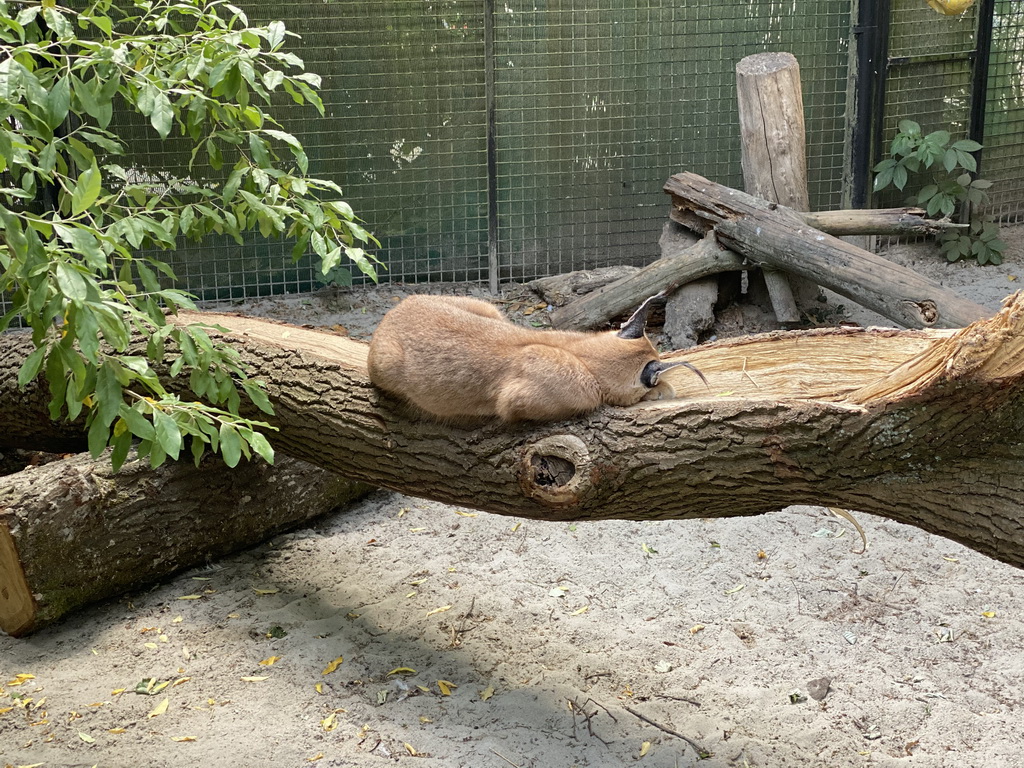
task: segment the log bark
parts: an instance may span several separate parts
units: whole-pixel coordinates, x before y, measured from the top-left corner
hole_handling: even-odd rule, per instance
[[[798,214],[781,205],[770,203],[688,172],[671,176],[664,187],[672,196],[672,219],[702,235],[714,230],[720,243],[754,262],[765,263],[810,279],[906,327],[961,327],[989,314],[985,308],[962,298],[911,270],[808,226]]]
[[[527,287],[550,304],[556,307],[563,306],[577,298],[637,272],[639,268],[625,264],[588,270],[580,270],[537,279],[527,283]]]
[[[17,638],[36,631],[77,608],[256,544],[279,532],[308,521],[369,492],[371,487],[290,457],[280,457],[273,467],[256,460],[231,470],[218,460],[205,461],[198,469],[189,463],[168,463],[153,471],[144,462],[128,462],[116,475],[111,471],[108,458],[95,461],[82,453],[0,478],[0,629]]]
[[[279,433],[274,436],[278,450],[359,480],[414,495],[503,514],[544,520],[705,518],[763,514],[794,504],[818,504],[878,514],[958,541],[1005,562],[1024,567],[1024,322],[1024,300],[1018,294],[997,315],[960,330],[837,329],[766,334],[688,350],[684,356],[708,375],[710,390],[682,368],[668,372],[680,399],[642,403],[630,408],[604,408],[584,418],[558,423],[508,426],[492,423],[468,430],[416,419],[369,384],[366,372],[366,345],[331,334],[252,318],[207,314],[191,317],[221,324],[253,374],[267,382]],[[16,366],[29,349],[8,337],[0,338],[0,366]],[[0,408],[3,430],[30,416]]]
[[[769,52],[746,56],[736,65],[738,111],[741,134],[741,161],[745,190],[748,194],[801,211],[809,210],[806,167],[805,130],[799,64],[791,53]],[[762,270],[777,320],[794,324],[801,319],[789,278],[786,274],[769,266]]]

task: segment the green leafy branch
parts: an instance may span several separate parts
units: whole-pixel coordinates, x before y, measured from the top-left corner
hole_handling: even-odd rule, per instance
[[[972,140],[962,139],[952,143],[950,132],[941,130],[924,135],[919,124],[911,120],[901,120],[898,125],[899,131],[890,143],[889,156],[875,166],[874,190],[878,192],[892,186],[902,192],[910,179],[931,170],[933,179],[910,198],[909,203],[924,206],[928,215],[951,218],[960,206],[969,205],[973,212],[988,202],[987,190],[991,188],[993,182],[972,176],[977,172],[977,162],[972,153],[982,149],[982,145]],[[940,248],[950,262],[970,256],[977,259],[979,264],[1001,264],[1005,243],[999,239],[998,225],[981,217],[973,217],[966,232],[950,230],[939,236]]]
[[[49,0],[27,6],[0,0],[0,292],[10,299],[10,309],[0,320],[0,332],[16,321],[31,328],[36,349],[19,372],[22,386],[43,374],[50,385],[50,416],[76,418],[85,411],[90,451],[96,456],[109,444],[118,467],[134,438],[154,466],[178,456],[187,440],[196,462],[208,447],[232,464],[255,453],[270,461],[274,453],[260,431],[269,425],[239,416],[243,396],[269,415],[273,410],[259,383],[249,378],[231,346],[213,340],[200,324],[184,325],[167,319],[180,308],[193,309],[193,296],[174,288],[175,274],[156,252],[175,248],[180,237],[199,240],[215,232],[242,242],[243,231],[295,239],[294,260],[313,250],[325,275],[347,261],[375,280],[378,261],[363,248],[376,242],[358,221],[335,182],[308,176],[309,161],[301,144],[269,111],[277,91],[324,114],[317,75],[302,71],[303,61],[283,48],[292,35],[280,21],[254,28],[240,9],[223,0],[95,0],[79,13]],[[115,160],[128,154],[127,141],[109,128],[115,114],[138,114],[160,138],[186,142],[191,149],[186,177],[152,163],[118,164]],[[187,375],[191,391],[203,401],[186,401],[165,389],[154,369],[168,358],[171,378]]]

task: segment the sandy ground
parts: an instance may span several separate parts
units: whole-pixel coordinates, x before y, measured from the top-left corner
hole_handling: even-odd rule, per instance
[[[1024,765],[1024,573],[910,527],[859,514],[870,545],[863,555],[856,531],[821,508],[795,507],[764,517],[706,521],[547,523],[515,520],[379,491],[353,507],[249,551],[87,610],[24,640],[0,636],[0,765],[81,766],[435,766],[447,768],[678,766],[785,768],[792,766],[934,766],[997,768]],[[247,310],[318,325],[342,325],[355,337],[366,337],[384,309],[408,288],[256,301]],[[1019,228],[1004,266],[945,265],[928,247],[901,247],[890,255],[993,309],[1024,279],[1024,249]],[[868,313],[848,307],[847,315],[864,324],[880,322]]]

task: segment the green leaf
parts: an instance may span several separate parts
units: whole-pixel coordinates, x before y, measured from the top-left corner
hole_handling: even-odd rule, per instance
[[[903,166],[898,166],[894,169],[893,176],[893,183],[898,190],[903,190],[908,180],[908,174],[907,169]]]
[[[94,160],[92,166],[86,170],[79,176],[72,195],[72,213],[77,216],[87,210],[99,197],[101,190],[101,174]]]
[[[967,152],[974,152],[982,149],[982,145],[974,140],[966,139],[956,141],[951,148]]]
[[[39,373],[46,358],[47,350],[47,346],[44,345],[36,348],[26,359],[21,366],[18,375],[18,383],[19,387],[23,388],[29,383],[35,380]]]
[[[110,428],[99,419],[94,417],[91,421],[88,431],[87,442],[89,452],[93,459],[97,459],[102,453],[107,445],[110,434]]]
[[[274,460],[274,452],[272,447],[265,437],[261,434],[257,432],[253,432],[248,436],[248,441],[253,450],[269,464],[273,464]]]
[[[58,262],[55,271],[57,284],[62,293],[70,300],[74,302],[84,302],[88,297],[89,282],[85,276],[65,262]]]
[[[284,24],[280,21],[272,21],[267,28],[267,41],[271,50],[275,50],[284,42],[286,30]]]
[[[165,413],[160,408],[155,408],[152,415],[154,424],[156,445],[165,453],[173,459],[177,459],[182,445],[182,435],[179,427],[173,418]]]
[[[167,138],[171,130],[174,115],[174,111],[166,94],[162,91],[158,91],[154,94],[152,111],[150,114],[150,120],[152,125],[157,131],[161,138]]]
[[[70,85],[70,78],[66,76],[57,81],[48,92],[44,106],[46,121],[47,126],[52,130],[56,129],[66,118],[70,109],[71,98]]]
[[[153,440],[155,436],[155,430],[152,423],[141,413],[135,409],[122,402],[119,408],[119,413],[121,417],[126,423],[131,433],[144,440]]]
[[[42,12],[48,27],[57,34],[59,39],[66,39],[74,36],[74,28],[64,15],[54,8],[52,4],[44,2]]]
[[[874,191],[880,191],[884,189],[892,182],[895,169],[895,165],[884,168],[876,175],[873,186]]]
[[[92,307],[97,305],[90,303],[84,303],[80,305],[73,305],[69,315],[70,324],[79,345],[80,350],[85,358],[94,365],[98,363],[99,343],[99,327]]]
[[[120,408],[123,403],[122,388],[115,371],[116,362],[107,358],[97,372],[96,391],[94,397],[97,411],[95,419],[108,427],[120,413]]]
[[[920,136],[922,132],[919,124],[913,120],[906,119],[899,121],[898,128],[901,133],[911,136]]]
[[[242,383],[243,388],[250,399],[261,411],[269,415],[274,415],[274,410],[264,390],[257,384],[250,380],[243,380]]]
[[[955,150],[958,162],[966,171],[975,172],[977,169],[977,162],[973,155],[960,150]]]
[[[166,453],[159,443],[153,443],[150,447],[150,451],[149,455],[151,467],[155,469],[162,465],[166,461],[167,455]]]
[[[68,381],[66,369],[58,354],[51,354],[46,358],[45,372],[51,395],[48,408],[51,419],[57,420],[62,413]]]
[[[190,447],[193,457],[195,465],[198,467],[205,452],[206,445],[203,439],[197,436],[191,436],[190,441]]]
[[[226,465],[230,467],[235,467],[239,463],[241,456],[241,439],[234,425],[225,422],[221,424],[219,431],[220,445],[220,450]]]
[[[90,269],[98,273],[106,272],[107,264],[106,258],[101,249],[99,242],[90,228],[71,226],[55,223],[54,229],[59,238],[70,245],[77,254],[81,255]]]
[[[249,133],[249,146],[256,164],[262,168],[268,168],[273,167],[272,161],[268,150],[268,146],[266,142],[254,133]]]
[[[119,470],[123,465],[132,445],[132,433],[127,429],[120,433],[115,429],[114,431],[116,436],[113,442],[113,450],[111,454],[111,463],[115,472]]]
[[[262,74],[262,78],[264,85],[268,91],[274,91],[284,80],[284,74],[277,70],[268,70]]]

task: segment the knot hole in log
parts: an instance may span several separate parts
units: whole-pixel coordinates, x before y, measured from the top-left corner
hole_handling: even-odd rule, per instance
[[[939,310],[935,301],[927,299],[917,301],[903,300],[904,309],[907,314],[912,320],[916,320],[924,327],[931,327],[935,325],[939,318]]]
[[[589,484],[591,458],[584,441],[572,435],[553,435],[541,439],[525,447],[520,463],[519,477],[521,488],[526,495],[548,506],[557,507],[576,503]]]

